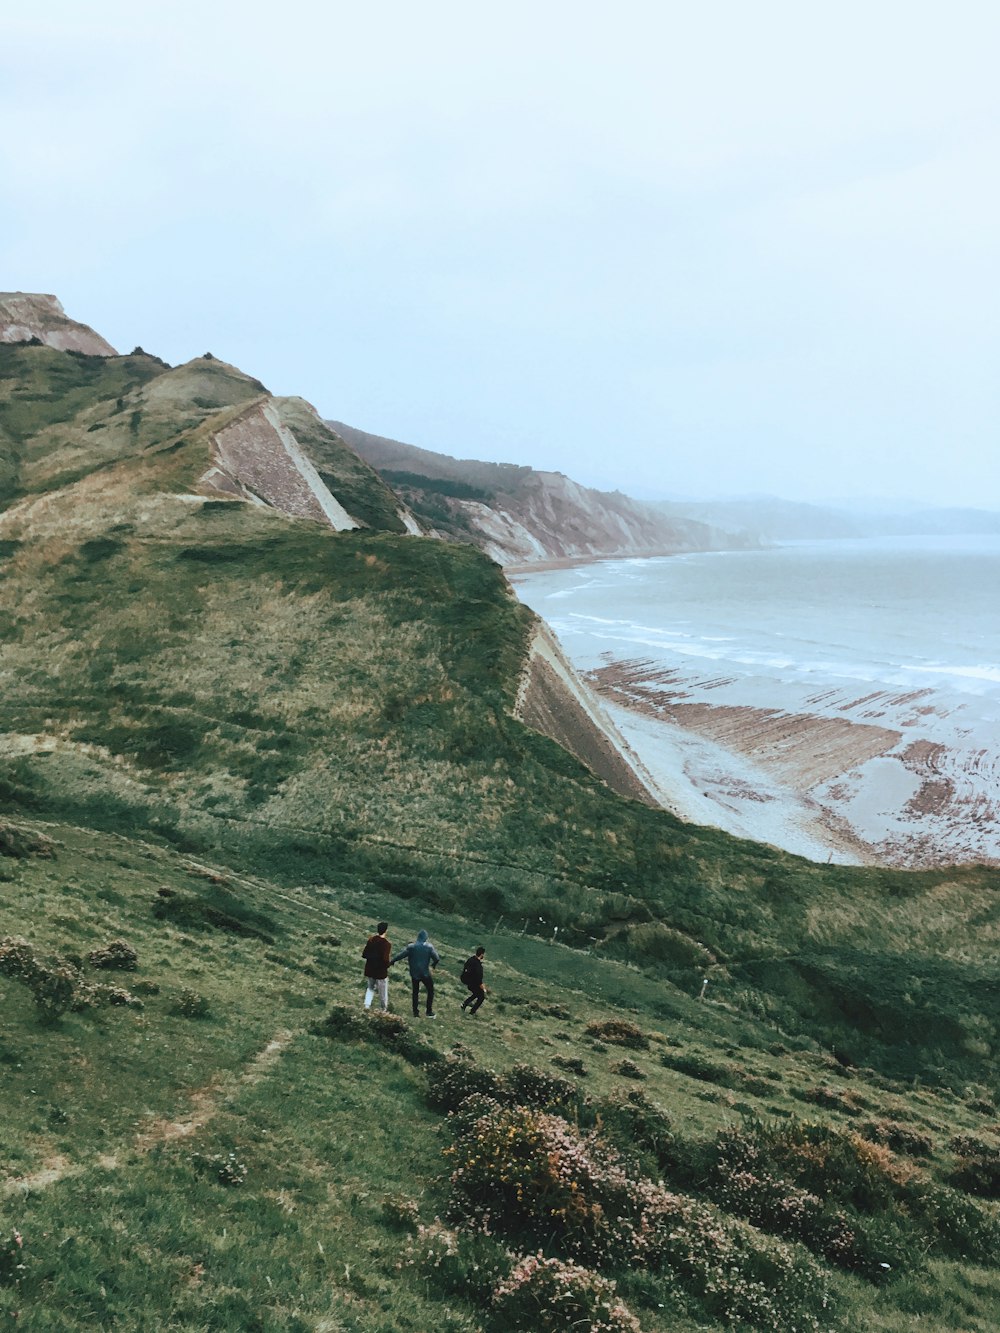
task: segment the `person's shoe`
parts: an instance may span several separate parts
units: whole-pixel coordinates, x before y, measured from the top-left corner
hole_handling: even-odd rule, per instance
[[[433,1013],[427,1013],[426,1016],[429,1019],[436,1019],[437,1015]]]

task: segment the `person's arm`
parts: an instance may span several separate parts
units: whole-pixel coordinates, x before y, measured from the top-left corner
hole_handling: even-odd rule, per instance
[[[409,947],[407,946],[393,957],[389,961],[387,965],[390,966],[394,964],[407,956]]]
[[[440,961],[440,957],[436,949],[431,946],[431,966],[436,969],[437,966]]]

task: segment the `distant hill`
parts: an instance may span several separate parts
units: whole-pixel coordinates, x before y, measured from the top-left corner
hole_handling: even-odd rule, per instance
[[[560,473],[538,471],[527,466],[459,459],[368,433],[341,422],[327,423],[382,475],[422,523],[438,535],[475,545],[506,566],[556,560],[741,548],[759,544],[755,538],[694,517],[664,514],[617,491],[609,493],[583,487]]]
[[[90,355],[115,356],[115,349],[90,327],[67,318],[59,300],[53,295],[9,292],[0,294],[0,343],[18,343],[35,339],[45,345],[64,351],[75,351]]]
[[[857,507],[842,505],[815,505],[765,496],[730,500],[678,502],[670,501],[652,502],[651,507],[671,518],[693,520],[759,537],[763,541],[814,540],[875,536],[1000,534],[1000,513],[970,508],[939,508],[893,505]]]

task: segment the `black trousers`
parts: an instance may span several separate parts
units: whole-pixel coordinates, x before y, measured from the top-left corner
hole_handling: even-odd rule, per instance
[[[475,1013],[482,1004],[486,997],[485,990],[481,987],[471,991],[469,995],[462,1005],[463,1009],[469,1008],[470,1012]]]
[[[412,1008],[413,1016],[418,1016],[419,1010],[419,992],[421,984],[425,987],[427,992],[426,1001],[426,1011],[429,1016],[433,1011],[434,982],[432,977],[429,975],[422,978],[411,978],[412,984]]]

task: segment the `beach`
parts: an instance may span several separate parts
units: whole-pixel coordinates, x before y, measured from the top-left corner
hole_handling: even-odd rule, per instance
[[[938,582],[917,564],[899,563],[906,549],[843,549],[844,543],[759,560],[754,553],[611,562],[599,567],[517,576],[518,595],[549,621],[570,660],[590,685],[655,782],[660,803],[682,818],[827,862],[923,867],[972,862],[1000,864],[1000,680],[992,624],[984,622],[1000,550],[973,551],[942,572],[954,550],[921,551]],[[843,588],[864,590],[865,606],[846,601]],[[790,597],[787,586],[808,571],[803,591]],[[824,559],[837,567],[823,592]],[[913,601],[912,568],[924,600]],[[967,609],[956,605],[956,588],[970,601]]]

